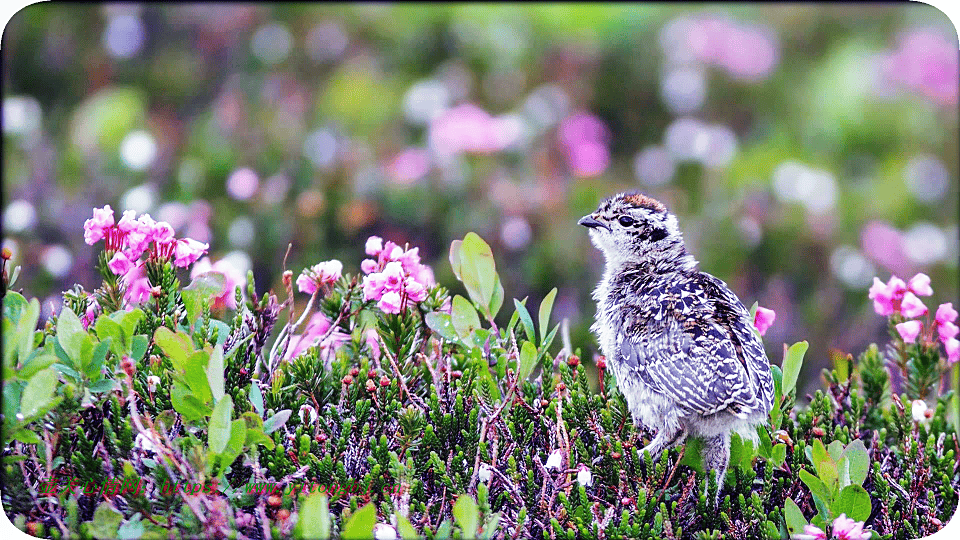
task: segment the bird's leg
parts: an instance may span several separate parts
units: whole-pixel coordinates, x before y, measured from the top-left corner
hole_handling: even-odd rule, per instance
[[[658,461],[664,449],[669,448],[673,446],[684,439],[686,434],[684,430],[679,427],[671,429],[665,426],[660,428],[652,441],[646,446],[639,450],[641,458],[647,450],[650,454],[654,462]]]
[[[729,432],[704,440],[704,445],[703,452],[705,469],[708,471],[715,471],[716,487],[716,493],[714,497],[715,504],[719,503],[720,493],[723,487],[726,471],[728,466],[730,450],[730,441]],[[709,481],[706,488],[709,489]]]

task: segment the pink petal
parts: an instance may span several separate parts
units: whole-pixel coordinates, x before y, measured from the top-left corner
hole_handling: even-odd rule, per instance
[[[916,320],[912,321],[909,321],[895,325],[895,328],[906,343],[915,343],[918,336],[921,330],[922,326],[921,322]]]
[[[755,315],[754,324],[762,337],[773,323],[777,314],[772,310],[758,306]]]
[[[909,318],[919,317],[925,315],[928,311],[927,307],[911,292],[907,292],[904,296],[901,304],[900,311],[903,316]]]
[[[930,283],[930,278],[926,274],[918,273],[910,280],[908,287],[910,291],[917,295],[928,296],[932,295],[933,293]]]
[[[944,303],[939,306],[937,310],[935,320],[940,324],[947,322],[955,322],[958,316],[958,312],[954,310],[951,303]]]

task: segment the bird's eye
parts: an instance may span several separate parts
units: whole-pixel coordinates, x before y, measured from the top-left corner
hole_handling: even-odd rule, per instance
[[[620,225],[627,227],[632,226],[636,221],[632,218],[628,216],[621,216],[618,221],[619,221]]]

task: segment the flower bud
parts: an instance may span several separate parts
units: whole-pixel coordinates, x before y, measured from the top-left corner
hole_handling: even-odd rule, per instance
[[[565,383],[561,382],[557,385],[557,390],[561,392],[565,391],[566,390],[566,386]]]
[[[282,500],[280,496],[276,495],[270,495],[268,498],[268,505],[273,507],[277,507],[281,505],[282,504]]]
[[[572,355],[568,358],[567,362],[569,366],[574,367],[578,366],[580,362],[580,358],[576,355]]]
[[[382,376],[379,382],[381,387],[386,387],[390,385],[391,383],[390,379],[385,376]]]
[[[135,364],[129,356],[124,355],[121,361],[120,366],[123,371],[130,377],[133,377],[136,370]]]
[[[357,377],[359,374],[359,369],[355,367],[353,369],[352,367],[349,373],[352,377]]]
[[[621,453],[615,451],[610,454],[613,459],[617,460],[621,458]]]
[[[816,426],[811,429],[813,435],[817,437],[822,437],[825,435],[825,431],[820,427]]]
[[[602,370],[606,369],[606,364],[605,357],[603,356],[599,356],[596,361],[597,369]]]
[[[377,373],[376,370],[372,369],[368,372],[367,376],[368,378],[372,378],[370,379],[376,378]]]
[[[371,393],[375,391],[376,389],[376,384],[373,380],[369,379],[368,379],[366,383],[366,390]]]
[[[8,260],[12,259],[12,252],[9,248],[5,247],[4,247],[0,253],[1,256],[2,254],[2,259],[4,260]]]
[[[276,518],[281,521],[288,519],[290,516],[290,511],[286,509],[281,509],[277,511]]]
[[[352,376],[348,374],[342,378],[342,383],[345,385],[349,385],[353,382],[353,378]]]

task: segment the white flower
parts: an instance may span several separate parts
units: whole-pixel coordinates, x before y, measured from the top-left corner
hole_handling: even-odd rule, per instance
[[[300,418],[303,423],[308,423],[305,417],[309,415],[309,423],[315,422],[318,416],[316,411],[310,404],[305,404],[300,407],[299,414]]]
[[[545,467],[548,469],[554,468],[555,469],[560,469],[561,465],[562,452],[559,448],[551,453],[548,457]]]
[[[928,407],[924,400],[917,399],[912,402],[912,406],[911,410],[912,414],[912,417],[915,422],[927,422],[926,414]]]
[[[586,487],[592,485],[592,473],[590,469],[584,465],[581,464],[577,476],[577,482]]]
[[[396,529],[390,525],[382,523],[377,523],[374,528],[374,536],[375,540],[397,540],[398,537]]]
[[[161,381],[159,377],[155,375],[151,375],[147,377],[147,383],[149,392],[153,392],[156,391],[156,387]]]
[[[134,447],[144,451],[156,452],[160,444],[157,440],[155,435],[142,432],[136,436],[134,443]]]
[[[492,467],[485,463],[480,464],[480,469],[478,473],[479,480],[483,482],[487,482],[490,480],[492,473]]]

